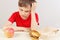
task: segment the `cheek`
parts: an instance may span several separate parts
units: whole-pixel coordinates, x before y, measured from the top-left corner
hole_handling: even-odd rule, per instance
[[[29,15],[31,13],[26,13],[26,15]]]
[[[24,13],[20,11],[20,15],[24,15]]]

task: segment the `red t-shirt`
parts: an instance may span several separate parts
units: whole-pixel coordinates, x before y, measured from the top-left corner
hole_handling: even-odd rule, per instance
[[[16,26],[18,27],[22,27],[29,28],[31,27],[31,13],[29,16],[26,20],[22,19],[20,15],[19,16],[19,12],[14,12],[10,18],[7,20],[11,22],[11,23],[16,22]],[[37,23],[39,24],[38,19],[38,15],[35,13]]]

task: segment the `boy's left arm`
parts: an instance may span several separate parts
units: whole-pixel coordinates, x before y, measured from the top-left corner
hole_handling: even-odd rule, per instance
[[[35,30],[39,32],[40,28],[37,22],[36,23],[35,13],[36,3],[32,3],[31,14],[31,30]]]

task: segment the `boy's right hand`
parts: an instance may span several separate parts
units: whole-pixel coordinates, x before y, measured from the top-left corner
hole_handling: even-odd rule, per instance
[[[3,29],[4,32],[6,30],[4,29],[11,28],[15,29],[11,26],[4,26]]]

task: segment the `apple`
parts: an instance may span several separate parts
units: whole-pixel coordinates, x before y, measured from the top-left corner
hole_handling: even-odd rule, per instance
[[[12,28],[6,28],[4,31],[5,36],[9,38],[12,38],[14,35],[14,29]]]

